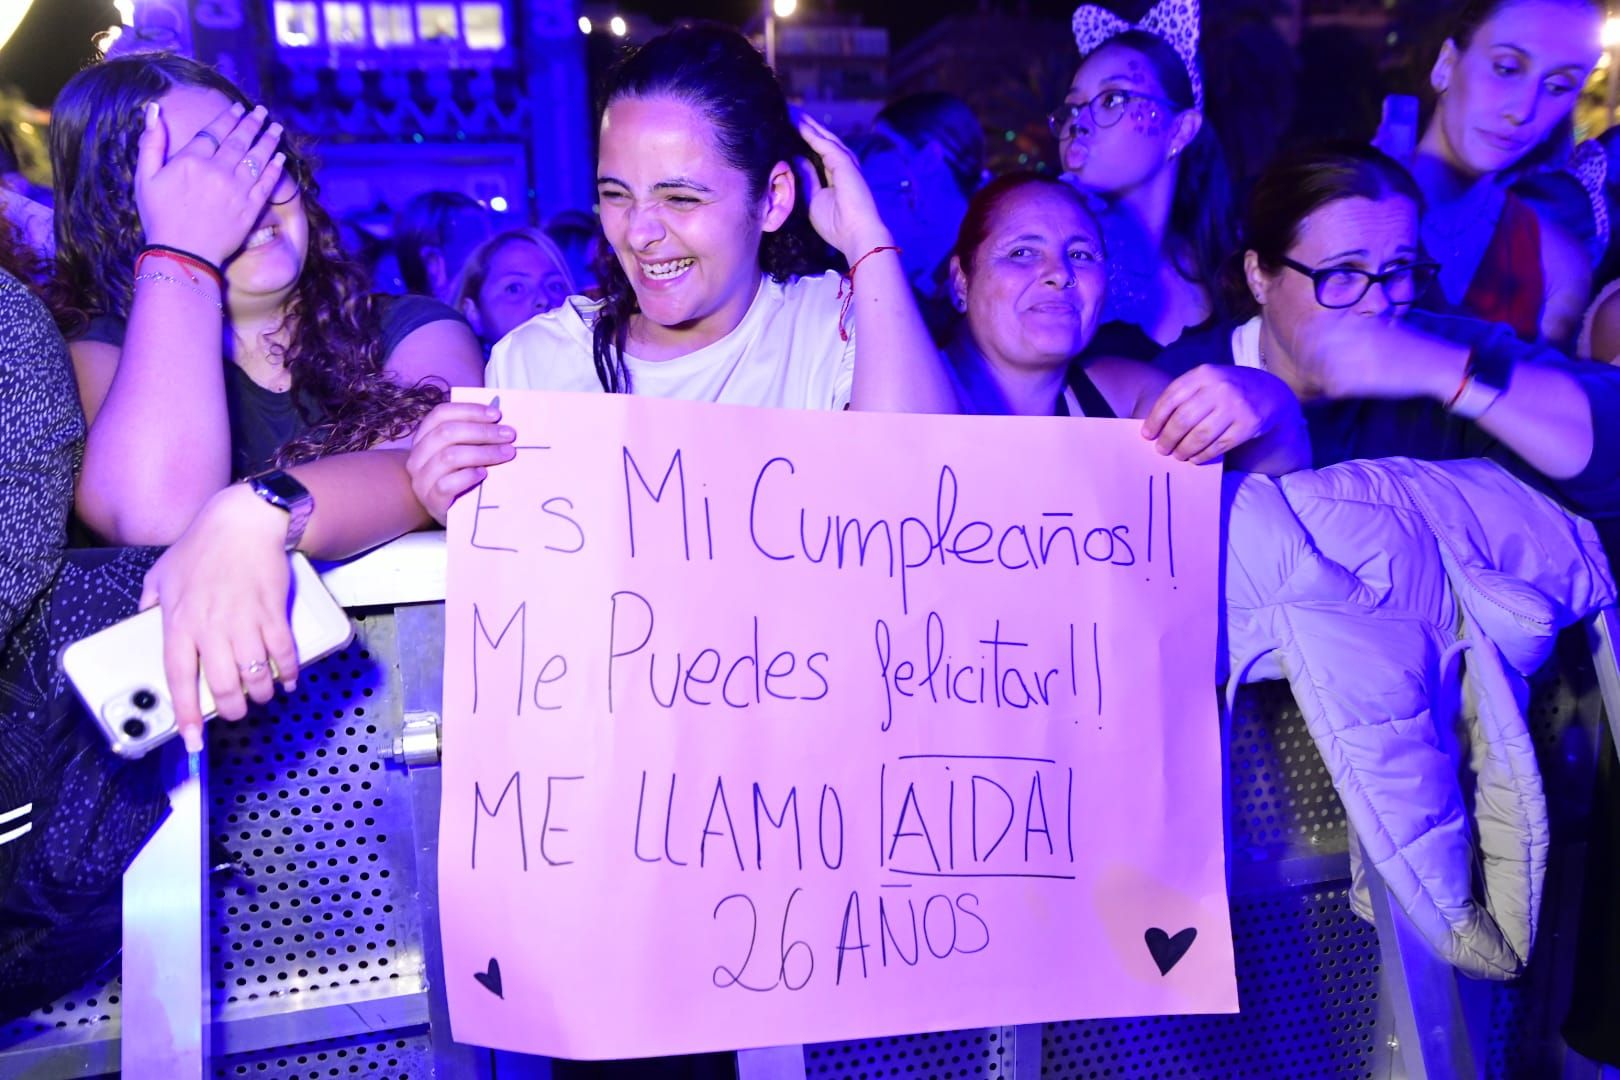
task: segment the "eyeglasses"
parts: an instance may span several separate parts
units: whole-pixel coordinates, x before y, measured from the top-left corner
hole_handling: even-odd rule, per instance
[[[1325,308],[1342,309],[1356,305],[1375,284],[1382,286],[1391,305],[1403,306],[1413,303],[1422,295],[1440,269],[1437,263],[1420,261],[1400,264],[1378,273],[1347,267],[1312,268],[1286,257],[1281,260],[1286,267],[1312,279],[1317,302]]]
[[[1078,103],[1065,102],[1047,115],[1048,127],[1056,137],[1063,138],[1079,121],[1082,111],[1089,110],[1094,124],[1097,128],[1110,128],[1118,124],[1133,101],[1148,101],[1177,112],[1174,103],[1159,97],[1134,91],[1114,88],[1102,91],[1087,101]]]

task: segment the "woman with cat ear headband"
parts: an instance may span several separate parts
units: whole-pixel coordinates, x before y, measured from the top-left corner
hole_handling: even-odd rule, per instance
[[[1199,0],[1160,0],[1139,23],[1131,23],[1094,4],[1080,5],[1072,21],[1081,60],[1064,100],[1047,118],[1058,143],[1064,178],[1089,196],[1100,217],[1110,255],[1107,304],[1090,353],[1148,359],[1190,329],[1205,325],[1217,316],[1215,276],[1234,244],[1229,181],[1218,141],[1205,117],[1203,86],[1198,60]]]

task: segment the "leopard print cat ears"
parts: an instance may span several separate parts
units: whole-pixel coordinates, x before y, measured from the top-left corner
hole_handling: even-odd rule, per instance
[[[1183,62],[1190,80],[1195,107],[1201,111],[1204,107],[1203,85],[1197,56],[1200,12],[1199,0],[1159,0],[1138,23],[1130,23],[1104,8],[1093,4],[1082,4],[1074,13],[1072,24],[1080,56],[1084,58],[1111,39],[1129,31],[1138,30],[1154,35],[1166,42]]]

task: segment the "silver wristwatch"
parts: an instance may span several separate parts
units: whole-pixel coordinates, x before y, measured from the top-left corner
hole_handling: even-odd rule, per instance
[[[269,504],[287,512],[289,517],[284,549],[289,552],[295,550],[302,537],[315,505],[313,497],[304,485],[287,472],[278,469],[268,471],[249,478],[246,482],[255,494]]]

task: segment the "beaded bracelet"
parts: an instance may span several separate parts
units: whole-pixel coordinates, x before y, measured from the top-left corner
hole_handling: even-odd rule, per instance
[[[185,250],[158,244],[148,244],[142,248],[136,259],[135,270],[139,274],[143,260],[149,257],[164,258],[185,268],[190,279],[194,284],[200,280],[193,271],[200,271],[211,279],[218,286],[223,287],[223,275],[219,267],[211,262]]]
[[[902,248],[891,245],[882,245],[873,248],[862,255],[852,263],[848,272],[840,282],[839,290],[840,310],[838,328],[841,341],[848,342],[849,338],[846,326],[853,299],[853,283],[855,274],[859,266],[869,257],[880,252],[892,251],[900,255]]]
[[[196,283],[186,281],[172,275],[158,271],[148,271],[134,275],[134,281],[138,282],[147,281],[156,281],[174,284],[205,298],[223,313],[223,305],[221,300]]]

